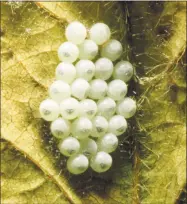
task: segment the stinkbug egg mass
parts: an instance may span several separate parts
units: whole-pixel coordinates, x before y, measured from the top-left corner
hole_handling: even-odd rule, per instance
[[[134,71],[132,64],[127,61],[122,59],[123,48],[121,43],[116,39],[111,39],[111,32],[109,26],[101,22],[94,24],[91,28],[87,28],[80,22],[76,21],[69,24],[66,29],[65,34],[68,41],[61,44],[58,50],[58,56],[60,61],[56,68],[55,79],[49,88],[49,98],[41,102],[39,109],[40,114],[43,119],[51,123],[50,128],[52,135],[59,140],[58,147],[62,155],[69,157],[67,161],[67,168],[69,172],[76,175],[84,173],[90,165],[91,169],[99,173],[108,171],[112,165],[112,157],[110,153],[115,151],[118,146],[118,136],[123,136],[127,129],[127,119],[133,116],[136,111],[136,101],[126,96],[128,88],[127,82],[132,78]]]

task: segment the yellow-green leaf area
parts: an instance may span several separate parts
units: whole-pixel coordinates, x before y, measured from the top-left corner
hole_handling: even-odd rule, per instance
[[[3,203],[42,203],[46,201],[57,204],[71,203],[80,204],[94,203],[154,204],[174,204],[184,187],[186,178],[185,169],[186,164],[185,157],[186,150],[185,125],[185,106],[186,94],[185,71],[186,61],[185,57],[186,43],[186,4],[181,2],[59,2],[1,2],[1,28],[2,92],[2,138],[8,142],[2,147],[2,173]],[[129,120],[129,128],[127,132],[120,140],[121,144],[113,155],[114,163],[110,171],[104,174],[93,173],[90,169],[85,175],[73,176],[67,172],[64,164],[65,160],[58,152],[55,141],[50,134],[48,126],[41,118],[38,111],[39,103],[48,96],[48,88],[55,78],[55,69],[59,62],[57,55],[57,50],[60,44],[66,41],[64,34],[65,28],[70,21],[80,20],[89,28],[94,22],[103,22],[109,25],[112,31],[112,36],[122,42],[124,48],[123,59],[131,61],[136,70],[136,75],[129,85],[130,95],[136,98],[138,105],[138,111],[135,117]]]
[[[6,143],[4,148],[1,152],[2,157],[1,170],[1,181],[2,189],[1,193],[2,197],[2,204],[16,203],[14,204],[21,203],[42,203],[45,201],[52,203],[60,203],[67,204],[69,203],[66,199],[64,195],[56,185],[48,178],[43,174],[44,173],[30,161],[13,148],[11,145],[3,141],[2,143]]]

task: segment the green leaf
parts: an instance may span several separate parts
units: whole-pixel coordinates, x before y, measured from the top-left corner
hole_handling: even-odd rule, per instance
[[[16,203],[42,203],[46,202],[53,203],[64,203],[62,204],[70,203],[66,199],[64,195],[56,185],[48,178],[44,175],[42,171],[35,166],[32,162],[22,156],[19,152],[14,149],[8,144],[6,144],[6,148],[4,148],[1,152],[2,159],[1,168],[2,202],[3,204]]]
[[[1,6],[1,11],[2,83],[2,137],[27,157],[19,156],[13,159],[14,155],[9,148],[4,147],[3,174],[7,174],[3,190],[4,198],[2,199],[4,203],[27,203],[29,196],[33,198],[30,203],[41,203],[45,201],[52,203],[106,203],[112,204],[117,203],[141,203],[146,204],[159,203],[174,204],[185,184],[185,109],[185,85],[184,72],[185,60],[184,55],[186,43],[185,35],[186,9],[185,3],[177,2],[134,2],[130,3],[96,2],[46,2],[14,3],[3,2]],[[56,153],[56,142],[52,140],[48,128],[48,124],[44,124],[38,112],[38,107],[41,101],[47,97],[47,89],[54,79],[55,69],[58,63],[57,50],[60,44],[65,40],[64,31],[67,24],[74,20],[79,20],[89,26],[98,21],[104,22],[111,27],[113,36],[122,42],[124,48],[123,59],[129,59],[136,68],[137,75],[130,84],[129,89],[137,92],[138,109],[135,119],[129,120],[129,130],[121,139],[121,146],[113,155],[114,163],[112,168],[109,172],[100,175],[89,171],[81,176],[73,176],[67,173],[63,163],[65,159]],[[11,169],[7,164],[8,160],[13,161]],[[51,178],[50,182],[46,179],[46,175]],[[21,161],[18,169],[16,163]],[[9,171],[15,167],[16,171]]]
[[[139,74],[141,95],[139,101],[140,109],[142,113],[137,118],[140,130],[145,133],[139,138],[137,138],[139,148],[137,153],[137,157],[140,175],[139,180],[141,186],[139,196],[141,203],[170,203],[174,203],[185,183],[186,173],[185,169],[186,163],[185,159],[186,149],[185,104],[178,101],[185,89],[185,65],[186,33],[186,5],[182,2],[134,2],[129,7],[130,16],[129,21],[132,34],[131,43],[133,58],[137,65],[137,71]]]

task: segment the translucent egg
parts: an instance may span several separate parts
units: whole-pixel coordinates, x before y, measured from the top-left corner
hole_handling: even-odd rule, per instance
[[[66,83],[60,80],[56,80],[58,81],[53,82],[49,89],[49,94],[52,99],[59,103],[60,102],[64,99],[70,97],[71,93],[71,89],[69,85],[69,84]]]
[[[110,153],[116,150],[116,149],[118,145],[118,138],[116,137],[117,136],[111,133],[107,133],[107,134],[100,138],[99,139],[97,142],[98,147],[99,151],[103,151],[109,153]]]
[[[97,23],[93,25],[90,30],[90,39],[94,41],[97,45],[101,45],[105,43],[105,42],[109,40],[111,34],[110,29],[106,24],[102,23]]]
[[[78,152],[80,148],[80,144],[78,140],[76,138],[72,137],[68,137],[66,138],[59,143],[58,147],[60,151],[64,156],[69,156],[67,157],[74,155]]]
[[[101,50],[101,56],[104,57],[105,57],[111,60],[112,61],[114,61],[118,59],[121,55],[123,51],[123,49],[121,43],[119,41],[112,39],[113,40],[109,40],[107,43],[106,42],[103,46]]]
[[[74,97],[80,100],[84,99],[88,96],[90,88],[90,85],[85,79],[79,78],[77,79],[72,83],[71,88],[71,92]]]
[[[95,71],[95,65],[92,61],[88,60],[79,60],[81,61],[77,62],[76,66],[77,76],[78,78],[82,78],[88,81],[89,81],[93,78]]]
[[[65,120],[62,118],[58,118],[52,122],[50,128],[51,132],[53,135],[54,136],[57,138],[61,139],[67,137],[70,133],[70,123],[66,120]]]
[[[39,108],[39,111],[42,118],[47,121],[52,121],[58,118],[60,111],[58,103],[51,99],[47,99],[43,101],[42,101]]]
[[[99,99],[104,98],[107,92],[108,87],[106,82],[104,80],[98,79],[94,79],[96,80],[92,80],[90,83],[90,90],[88,95],[91,99],[95,99],[95,100]]]
[[[79,55],[79,51],[78,47],[74,44],[70,42],[65,42],[61,44],[58,50],[58,56],[61,61],[65,62],[72,63],[77,60],[77,59]]]
[[[122,134],[126,131],[127,127],[127,123],[124,117],[120,115],[116,115],[112,117],[109,121],[109,129],[108,131],[116,135],[117,136],[118,136]]]
[[[92,139],[88,138],[80,141],[80,153],[81,153],[88,157],[89,158],[97,153],[97,145],[95,141]]]
[[[67,168],[70,173],[77,175],[82,173],[86,171],[88,167],[89,163],[88,158],[86,156],[82,154],[77,154],[79,155],[75,155],[71,157],[67,160]]]
[[[67,27],[65,31],[65,35],[68,41],[70,41],[74,43],[75,44],[80,44],[85,40],[87,33],[85,26],[81,23],[77,21],[73,21],[75,22],[71,22]]]
[[[112,165],[112,157],[107,153],[102,151],[100,152],[99,152],[94,156],[91,158],[90,163],[91,168],[95,171],[99,173],[106,172]]]
[[[90,40],[85,40],[83,43],[78,46],[79,48],[79,58],[82,59],[86,59],[91,60],[95,58],[98,53],[98,46],[94,41]]]
[[[68,120],[70,120],[74,119],[79,116],[80,109],[80,105],[78,101],[75,99],[71,97],[69,98],[68,98],[64,100],[60,103],[60,112],[63,117],[64,118]]]
[[[114,114],[116,110],[116,104],[114,100],[112,98],[106,97],[106,98],[99,100],[97,106],[98,104],[98,115],[101,115],[108,119],[112,117]]]
[[[94,116],[97,112],[97,104],[95,103],[96,102],[90,99],[84,99],[86,100],[82,100],[80,103],[80,116],[84,116],[89,118],[90,119],[94,117]]]
[[[121,61],[119,62],[115,65],[113,75],[115,79],[119,79],[125,82],[127,82],[132,78],[133,74],[133,67],[131,63],[127,61]]]
[[[100,137],[102,136],[107,132],[108,128],[108,122],[104,117],[100,116],[97,116],[93,118],[92,121],[93,127],[91,132],[90,135],[94,137]]]
[[[56,69],[56,79],[61,80],[62,80],[67,83],[70,84],[71,84],[74,79],[75,79],[76,75],[76,70],[73,64],[69,63],[68,63],[63,62],[59,64]]]
[[[110,78],[113,72],[113,65],[112,61],[106,58],[102,58],[98,59],[95,63],[95,77],[101,79],[106,80]]]
[[[119,103],[117,109],[117,113],[125,117],[126,118],[131,118],[136,112],[136,102],[132,99],[128,97],[127,96],[124,100]]]
[[[80,140],[83,139],[87,138],[90,134],[92,130],[92,123],[88,118],[84,117],[81,117],[77,119],[72,123],[72,132],[73,136]]]
[[[116,100],[120,100],[124,98],[127,93],[127,85],[121,80],[117,79],[112,81],[108,84],[108,90],[107,95],[113,99]]]

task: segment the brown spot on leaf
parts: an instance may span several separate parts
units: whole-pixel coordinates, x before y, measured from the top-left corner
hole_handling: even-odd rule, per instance
[[[158,25],[157,31],[156,31],[158,36],[161,36],[164,40],[168,40],[170,38],[171,34],[172,34],[170,25],[160,25],[159,27]]]
[[[178,86],[175,84],[171,84],[169,87],[169,91],[170,99],[172,102],[175,102],[177,98]]]
[[[5,33],[3,29],[1,27],[0,29],[0,36],[2,37]]]

